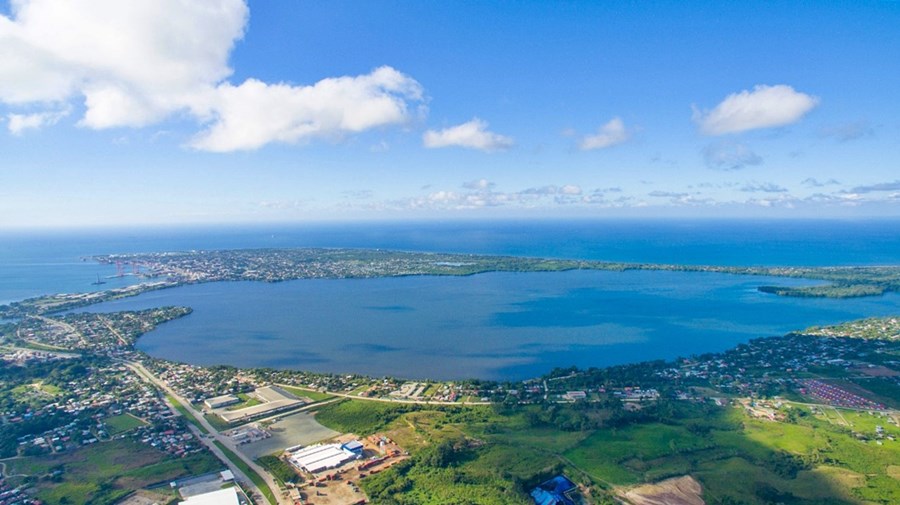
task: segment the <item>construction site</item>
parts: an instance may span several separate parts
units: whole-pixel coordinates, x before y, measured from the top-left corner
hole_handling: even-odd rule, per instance
[[[285,450],[282,458],[304,477],[305,483],[289,487],[288,492],[290,497],[296,505],[342,505],[367,503],[367,498],[358,485],[360,479],[382,471],[407,458],[409,454],[387,437],[379,434],[360,439],[351,434],[346,434],[332,440],[328,443],[302,447],[292,447]]]

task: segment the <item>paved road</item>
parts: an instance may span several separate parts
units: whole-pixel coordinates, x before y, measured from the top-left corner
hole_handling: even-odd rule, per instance
[[[346,398],[363,401],[370,401],[390,403],[418,404],[425,405],[467,406],[476,405],[491,405],[490,401],[472,401],[456,402],[425,400],[402,399],[396,398],[370,397],[366,397],[344,393],[328,391],[324,391],[325,394],[342,398]],[[295,385],[283,384],[277,383],[277,386],[285,387],[313,392],[322,392],[320,391]],[[324,402],[308,406],[314,408],[325,404]]]
[[[220,434],[204,417],[201,413],[194,409],[190,403],[179,395],[163,381],[159,379],[141,364],[136,362],[125,362],[131,369],[179,401],[212,436],[212,439],[204,435],[191,423],[187,423],[194,433],[217,457],[228,465],[229,469],[257,495],[266,500],[261,490],[238,468],[224,454],[212,441],[218,441],[233,452],[245,463],[265,480],[275,496],[278,505],[293,505],[292,501],[284,496],[281,488],[267,471],[241,453],[231,439]]]

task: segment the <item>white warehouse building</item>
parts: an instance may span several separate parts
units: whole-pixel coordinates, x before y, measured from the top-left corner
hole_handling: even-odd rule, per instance
[[[341,444],[327,444],[310,446],[299,450],[291,455],[290,460],[293,465],[309,473],[316,473],[324,470],[336,468],[351,460],[357,459],[359,456],[355,453],[347,449],[343,448]]]

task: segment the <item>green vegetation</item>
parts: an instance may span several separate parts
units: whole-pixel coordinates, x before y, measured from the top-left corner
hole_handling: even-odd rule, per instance
[[[240,403],[233,405],[228,407],[227,410],[232,411],[254,406],[259,405],[262,403],[259,399],[250,396],[244,393],[239,393],[235,396],[239,397]]]
[[[274,493],[261,476],[257,473],[246,463],[232,451],[218,441],[213,442],[237,468],[238,467],[262,492],[271,505],[277,503]]]
[[[852,383],[859,386],[869,393],[866,396],[883,403],[889,408],[900,409],[900,383],[890,378],[873,377],[871,378],[857,378],[851,379]]]
[[[141,426],[147,425],[144,421],[126,413],[120,415],[108,417],[104,421],[107,427],[107,430],[110,436],[114,436],[131,431]]]
[[[203,415],[205,420],[217,431],[225,431],[233,427],[239,424],[232,425],[225,421],[219,416],[215,414],[209,413],[204,413]]]
[[[27,401],[33,396],[42,396],[47,398],[51,398],[60,395],[62,391],[59,387],[52,384],[46,384],[40,381],[28,384],[23,384],[11,389],[11,393],[20,401]]]
[[[302,388],[287,386],[278,386],[300,398],[304,397],[308,398],[314,402],[326,401],[335,398],[335,396],[329,394]]]
[[[273,477],[282,483],[299,483],[303,481],[302,477],[287,463],[276,456],[272,455],[260,456],[256,461],[260,465],[273,475]]]
[[[31,349],[41,351],[67,351],[67,348],[36,342],[20,340],[16,340],[14,339],[17,345],[22,348]]]
[[[776,294],[780,296],[801,297],[852,298],[853,297],[876,296],[884,294],[886,287],[881,285],[865,284],[829,284],[831,285],[795,287],[761,286],[757,290],[766,293]]]
[[[29,477],[15,477],[33,484],[37,497],[49,505],[88,503],[102,505],[114,503],[134,490],[153,484],[172,480],[185,476],[206,473],[221,468],[221,463],[209,454],[198,454],[183,458],[174,459],[161,452],[128,439],[123,439],[93,445],[66,454],[29,457],[5,461],[8,474],[23,474]]]
[[[896,340],[900,339],[900,317],[876,317],[847,322],[830,326],[817,326],[809,328],[800,333],[807,335],[834,337],[838,336],[843,337],[882,340]]]
[[[360,482],[375,503],[528,504],[527,490],[560,471],[587,487],[595,502],[608,502],[616,488],[690,474],[702,482],[707,503],[900,503],[900,429],[889,417],[822,406],[813,407],[756,398],[795,399],[882,410],[899,404],[900,319],[878,317],[776,338],[757,339],[722,353],[598,369],[554,369],[543,381],[528,384],[500,384],[474,380],[454,385],[453,393],[469,399],[487,398],[497,402],[490,406],[449,406],[350,400],[317,405],[318,422],[340,431],[364,436],[381,432],[411,452],[410,457]],[[110,390],[121,403],[145,395],[115,377],[129,372],[107,357],[130,351],[135,338],[163,321],[191,313],[186,307],[111,314],[71,314],[56,319],[37,315],[131,294],[128,290],[87,295],[55,295],[0,308],[1,314],[26,316],[13,331],[9,324],[0,328],[10,345],[59,346],[84,350],[86,358],[66,358],[50,364],[0,365],[0,412],[15,412],[0,430],[0,456],[24,455],[10,464],[46,503],[111,503],[136,488],[216,465],[205,452],[177,460],[130,439],[98,443],[100,421],[110,435],[151,431],[170,434],[153,440],[191,440],[168,451],[185,455],[198,450],[189,437],[169,437],[184,433],[184,422],[162,425],[151,413],[165,410],[161,404],[141,411],[141,403],[115,404],[93,411],[59,409],[56,405],[72,405],[90,370],[103,372],[105,387],[83,404],[104,405]],[[279,281],[293,278],[468,275],[487,271],[557,271],[570,269],[687,271],[818,279],[832,284],[787,288],[764,286],[761,291],[787,296],[865,296],[900,290],[900,267],[847,268],[722,268],[346,250],[224,251],[148,258],[163,270],[174,259],[201,282],[240,279]],[[255,374],[260,382],[289,383],[385,398],[401,381],[271,370],[241,371]],[[186,398],[202,398],[226,385],[247,407],[260,402],[244,394],[250,386],[234,379],[238,371],[225,366],[167,375],[180,378],[170,385]],[[258,474],[233,452],[216,441],[220,450],[255,483],[272,503],[275,495]],[[284,482],[297,478],[281,459],[266,455],[257,461]],[[209,433],[185,405],[169,395],[168,399],[186,421]],[[708,398],[744,398],[744,407],[715,407]],[[334,396],[294,387],[285,387],[319,403]],[[817,383],[838,389],[838,394],[801,391],[800,385]],[[562,392],[584,390],[589,401],[567,402]],[[449,384],[428,383],[427,395],[449,390]],[[40,342],[16,342],[16,334],[40,335]],[[147,412],[149,424],[121,411]],[[228,426],[217,418],[208,418],[218,429]],[[71,436],[55,436],[63,426]]]
[[[406,412],[398,405],[353,400],[323,407],[319,421],[332,428],[363,433],[383,432],[414,453],[411,459],[381,473],[361,480],[361,484],[374,502],[403,504],[472,503],[483,504],[527,503],[525,492],[553,472],[562,472],[591,486],[596,499],[601,500],[614,488],[691,474],[702,483],[707,503],[855,503],[862,500],[878,503],[900,503],[900,482],[894,477],[900,457],[900,442],[876,437],[876,426],[881,426],[885,436],[900,438],[900,428],[889,424],[887,417],[840,410],[849,426],[830,421],[826,415],[795,404],[781,405],[784,422],[754,419],[738,408],[683,402],[648,402],[638,413],[616,414],[613,407],[583,404],[504,407],[425,407]],[[563,429],[555,423],[582,416],[596,424],[588,429]]]
[[[385,402],[378,402],[345,400],[340,402],[324,405],[316,410],[316,419],[322,424],[337,431],[365,436],[376,432],[384,428],[392,421],[404,413],[418,410],[420,406],[413,404],[393,404]]]

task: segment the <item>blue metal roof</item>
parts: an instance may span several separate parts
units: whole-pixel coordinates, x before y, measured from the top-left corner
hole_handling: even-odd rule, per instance
[[[565,476],[561,475],[545,482],[531,491],[531,495],[536,505],[575,505],[574,502],[564,494],[577,486]]]

